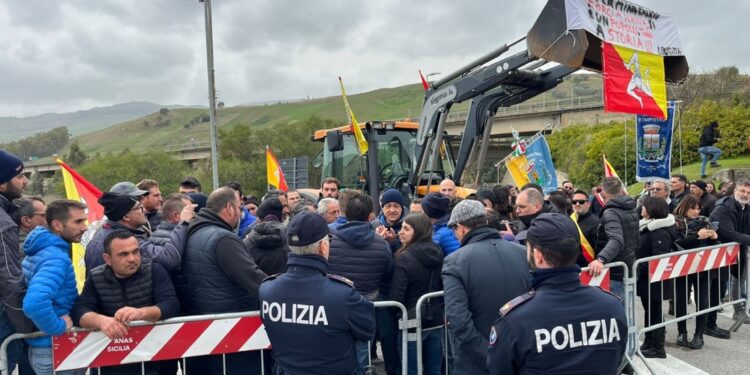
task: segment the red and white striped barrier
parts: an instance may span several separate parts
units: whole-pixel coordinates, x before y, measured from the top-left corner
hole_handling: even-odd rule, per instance
[[[652,283],[675,278],[732,265],[737,264],[740,247],[737,243],[723,245],[718,245],[712,248],[708,248],[704,250],[680,255],[676,255],[649,261],[649,282]]]
[[[605,290],[610,291],[610,277],[609,268],[603,268],[599,276],[594,277],[590,275],[587,270],[583,270],[580,274],[581,285],[597,286]]]
[[[216,354],[220,354],[259,350],[270,348],[270,343],[259,316],[251,316],[210,320],[204,320],[133,327],[129,328],[128,335],[120,339],[110,340],[100,331],[67,333],[53,338],[53,363],[55,371],[126,364]]]

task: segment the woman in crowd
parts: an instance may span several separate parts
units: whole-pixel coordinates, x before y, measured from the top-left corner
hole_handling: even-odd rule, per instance
[[[406,216],[399,234],[402,246],[395,254],[395,268],[388,299],[403,303],[408,311],[409,319],[414,319],[417,300],[426,293],[443,290],[440,273],[442,268],[443,252],[432,240],[432,225],[428,217],[422,214],[411,214]],[[443,308],[442,301],[431,299],[422,313],[422,335],[424,374],[441,374]],[[416,374],[416,346],[415,342],[409,342],[408,353],[409,374]]]
[[[718,190],[713,182],[709,181],[707,181],[706,192],[718,198],[720,197]]]
[[[680,238],[676,243],[681,249],[692,249],[712,245],[718,243],[718,236],[715,230],[711,229],[710,223],[706,217],[699,216],[701,209],[700,199],[693,195],[687,195],[677,206],[674,213]],[[691,289],[695,292],[698,310],[707,309],[708,301],[709,279],[707,271],[675,279],[675,300],[676,318],[686,315],[688,298]],[[678,333],[677,345],[697,349],[702,348],[704,343],[703,336],[706,325],[707,315],[703,314],[696,317],[695,332],[692,339],[688,343],[686,321],[678,322]]]
[[[513,221],[515,217],[513,206],[513,198],[510,186],[504,186],[498,185],[493,188],[493,190],[495,206],[494,208],[499,217],[500,221]]]
[[[643,199],[642,218],[639,223],[640,231],[640,241],[641,245],[637,255],[638,259],[670,253],[672,249],[672,245],[678,238],[674,216],[669,213],[669,206],[664,199],[649,196]],[[662,301],[673,297],[672,282],[665,282],[649,283],[647,264],[640,264],[637,271],[637,293],[640,297],[644,310],[644,320],[646,328],[662,322]],[[666,358],[666,353],[664,348],[665,336],[665,327],[646,332],[644,342],[641,348],[643,356],[647,358]]]

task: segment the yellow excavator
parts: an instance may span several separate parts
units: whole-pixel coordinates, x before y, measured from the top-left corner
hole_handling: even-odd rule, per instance
[[[427,90],[419,122],[373,121],[358,124],[369,144],[369,151],[365,156],[359,157],[350,126],[316,131],[311,139],[324,143],[323,149],[312,165],[321,168],[321,176],[334,176],[342,182],[342,187],[359,189],[376,198],[386,188],[398,188],[407,199],[437,190],[441,179],[450,178],[460,187],[467,165],[483,166],[487,151],[493,119],[498,109],[520,103],[555,87],[568,75],[580,69],[602,72],[602,41],[633,44],[633,48],[642,47],[664,56],[666,82],[678,83],[688,75],[688,65],[670,18],[643,7],[621,0],[612,5],[600,2],[591,10],[585,0],[549,0],[527,35],[504,45],[431,84]],[[451,148],[444,128],[452,105],[469,100],[470,105],[457,154]],[[500,57],[525,40],[526,48],[507,57]],[[634,37],[650,37],[646,46]],[[460,194],[467,195],[473,190],[462,187]],[[638,32],[638,36],[627,36],[624,32]],[[632,27],[625,27],[627,22],[633,22]],[[482,174],[479,167],[476,179]]]

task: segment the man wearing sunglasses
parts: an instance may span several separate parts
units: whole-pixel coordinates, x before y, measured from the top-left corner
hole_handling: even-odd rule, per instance
[[[573,208],[577,216],[577,222],[584,236],[590,244],[596,244],[597,233],[600,222],[600,218],[591,212],[591,204],[585,191],[581,190],[576,190],[573,194],[572,202]],[[585,258],[582,252],[578,255],[577,264],[582,267],[588,266],[588,262]]]

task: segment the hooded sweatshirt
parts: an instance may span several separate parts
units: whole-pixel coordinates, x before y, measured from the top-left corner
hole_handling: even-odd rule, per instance
[[[275,221],[264,221],[254,225],[244,241],[258,266],[265,274],[272,275],[286,272],[289,250],[285,236],[285,228],[282,223]]]

